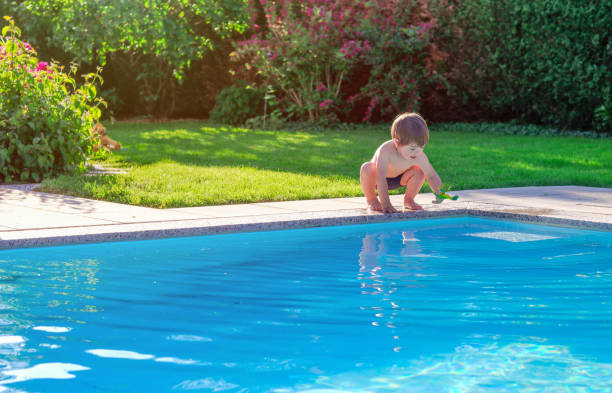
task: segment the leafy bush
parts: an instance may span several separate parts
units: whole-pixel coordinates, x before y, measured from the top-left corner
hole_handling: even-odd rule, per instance
[[[389,117],[406,110],[418,110],[423,92],[433,83],[442,79],[433,70],[426,68],[427,49],[431,41],[431,26],[418,19],[415,4],[407,3],[398,8],[395,0],[362,1],[356,0],[313,0],[298,2],[283,0],[255,1],[261,9],[256,7],[252,24],[255,34],[250,40],[240,42],[234,57],[247,61],[247,67],[255,69],[266,84],[273,86],[288,118],[292,120],[335,122],[348,115],[357,104],[365,102],[367,107],[358,117],[348,120],[369,121],[377,117]]]
[[[39,61],[34,50],[29,43],[20,40],[20,30],[11,18],[5,17],[9,24],[3,28],[0,40],[0,182],[23,181],[40,181],[45,178],[62,173],[69,173],[85,170],[85,156],[92,152],[95,142],[90,135],[92,126],[100,116],[99,105],[104,103],[98,96],[94,84],[100,77],[96,74],[85,75],[85,83],[78,89],[74,77],[77,71],[76,67],[72,67],[67,75],[57,64]]]
[[[596,130],[603,132],[612,130],[612,106],[605,107],[607,106],[603,105],[594,110],[594,123]],[[610,134],[612,135],[612,131]]]
[[[235,125],[243,125],[248,119],[263,115],[265,89],[255,87],[245,82],[240,82],[222,90],[216,97],[216,105],[210,113],[210,119],[216,122]]]
[[[440,22],[437,33],[440,38],[439,44],[451,55],[449,63],[453,69],[453,82],[466,100],[478,103],[497,114],[520,118],[527,121],[547,124],[562,128],[610,130],[612,126],[609,115],[612,101],[612,3],[608,0],[564,0],[470,0],[454,1],[440,0],[437,15]]]

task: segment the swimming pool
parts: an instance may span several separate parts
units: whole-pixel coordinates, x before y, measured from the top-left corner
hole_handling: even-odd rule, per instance
[[[122,393],[195,391],[239,393],[254,392],[511,392],[612,392],[612,233],[530,225],[473,218],[442,219],[170,239],[9,250],[0,251],[0,392],[117,392]]]

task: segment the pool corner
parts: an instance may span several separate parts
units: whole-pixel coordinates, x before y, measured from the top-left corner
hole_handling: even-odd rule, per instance
[[[0,185],[0,248],[32,247],[65,244],[158,238],[324,226],[343,225],[464,216],[492,218],[550,225],[575,227],[612,232],[612,189],[574,186],[528,187],[458,191],[459,200],[433,204],[433,194],[419,194],[416,199],[425,209],[421,211],[409,211],[390,215],[367,211],[363,197],[314,200],[256,203],[252,204],[198,207],[162,210],[37,192],[29,189],[16,189]],[[402,203],[402,195],[392,195],[392,202],[399,208]]]

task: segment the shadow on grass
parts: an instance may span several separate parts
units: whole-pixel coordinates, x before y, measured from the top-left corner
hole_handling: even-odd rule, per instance
[[[129,148],[116,154],[115,160],[119,163],[138,166],[167,161],[188,165],[205,167],[226,166],[241,166],[323,176],[340,176],[355,179],[359,179],[359,168],[363,162],[370,160],[377,147],[388,138],[387,130],[382,127],[349,131],[273,131],[251,130],[211,125],[199,122],[183,122],[179,123],[124,125],[115,130],[117,137]],[[575,140],[570,144],[564,138],[546,138],[534,144],[529,143],[529,137],[505,136],[443,132],[432,134],[432,143],[425,148],[430,160],[442,177],[461,177],[471,172],[473,167],[477,167],[481,179],[496,178],[501,170],[518,177],[515,184],[530,185],[531,179],[537,178],[543,184],[568,184],[562,182],[578,177],[571,174],[577,172],[612,169],[610,163],[605,162],[605,158],[571,145],[591,145],[602,142],[593,140]],[[606,184],[604,179],[596,185]]]
[[[288,171],[293,173],[328,176],[343,176],[358,179],[361,164],[370,159],[377,146],[385,137],[382,132],[352,134],[348,131],[315,132],[311,131],[272,131],[252,130],[195,124],[189,124],[168,126],[151,124],[148,129],[142,126],[135,130],[114,130],[117,137],[127,149],[114,154],[114,159],[118,164],[137,165],[147,165],[167,161],[188,165],[205,167],[218,166],[246,166],[260,169]]]
[[[103,165],[132,168],[127,175],[67,176],[45,182],[46,190],[139,205],[172,207],[274,200],[309,199],[361,195],[359,184],[359,169],[362,163],[370,159],[378,146],[389,138],[388,131],[383,126],[348,130],[306,131],[273,131],[253,130],[211,125],[196,120],[170,123],[143,124],[125,123],[108,127],[109,134],[127,148],[113,154]],[[449,190],[462,190],[507,187],[572,185],[612,187],[612,144],[608,141],[553,137],[502,136],[463,132],[434,132],[425,151]],[[421,192],[431,191],[426,185]],[[397,194],[404,190],[399,189],[391,193]]]

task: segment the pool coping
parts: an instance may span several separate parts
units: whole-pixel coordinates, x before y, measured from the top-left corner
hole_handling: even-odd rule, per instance
[[[419,194],[416,201],[424,206],[424,210],[385,214],[367,211],[364,198],[341,198],[321,200],[282,202],[266,202],[253,204],[159,210],[42,193],[26,189],[4,188],[0,185],[0,249],[17,248],[190,236],[342,225],[377,223],[451,217],[475,217],[508,220],[538,224],[572,227],[612,232],[612,189],[573,186],[533,187],[456,191],[460,198],[457,202],[446,201],[441,204],[432,204],[433,194]],[[19,226],[18,215],[31,213],[34,221],[40,216],[44,223]],[[392,203],[399,208],[402,203],[402,195],[392,195]],[[114,213],[123,217],[132,214],[133,220],[112,218]],[[13,218],[11,225],[10,209],[18,210]]]

